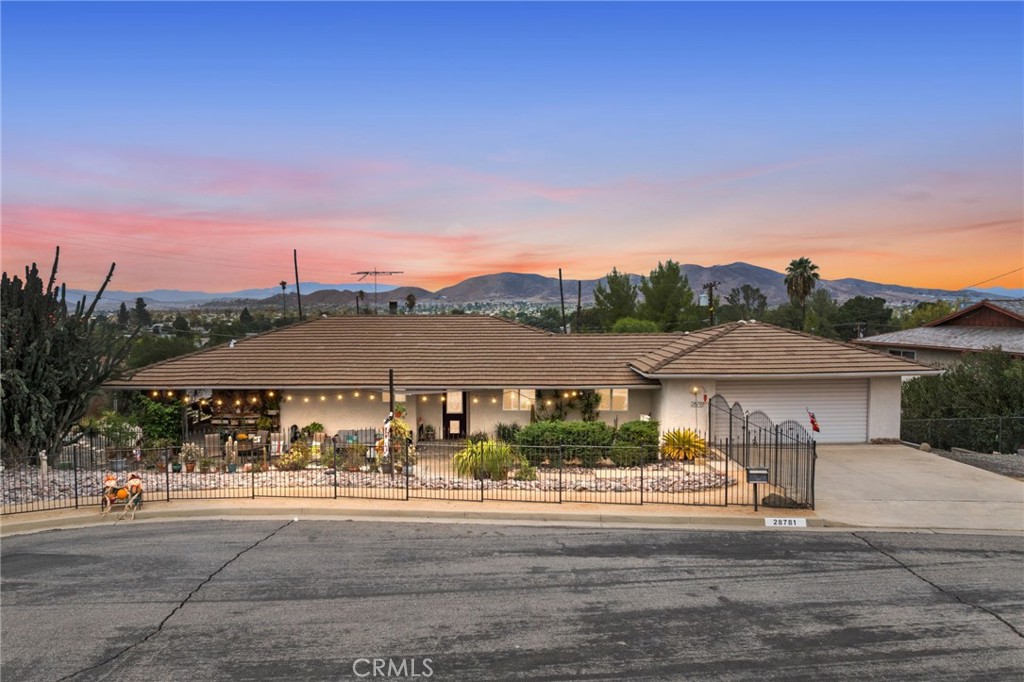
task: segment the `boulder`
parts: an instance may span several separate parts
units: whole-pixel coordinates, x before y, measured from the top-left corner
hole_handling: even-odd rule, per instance
[[[927,442],[924,442],[920,444],[919,449],[924,452],[931,452],[932,448],[931,447]]]
[[[781,508],[799,508],[802,506],[799,503],[791,498],[779,494],[773,493],[762,498],[761,503],[764,507]]]

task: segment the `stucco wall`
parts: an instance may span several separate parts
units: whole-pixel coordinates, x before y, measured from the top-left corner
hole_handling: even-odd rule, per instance
[[[872,378],[869,383],[868,412],[868,440],[881,439],[897,439],[900,435],[901,403],[901,395],[902,381],[900,377]]]
[[[381,428],[388,412],[388,401],[382,399],[382,392],[360,391],[357,397],[354,391],[349,390],[341,392],[311,391],[288,391],[281,403],[281,428],[286,433],[292,424],[301,428],[313,421],[323,423],[326,433],[333,434],[339,430],[347,429]]]
[[[314,421],[324,424],[326,433],[332,434],[339,430],[373,428],[381,428],[388,409],[387,395],[377,391],[347,391],[340,392],[316,391],[289,391],[281,404],[281,425],[285,433],[292,424],[302,427]],[[497,423],[530,424],[530,411],[504,411],[502,404],[502,390],[468,391],[465,407],[468,416],[467,429],[470,434],[482,431],[494,436]],[[419,425],[432,425],[439,438],[442,431],[442,394],[407,395],[405,402],[408,411],[407,420],[417,434]],[[629,394],[629,409],[625,411],[602,410],[598,419],[610,424],[635,420],[648,413],[656,420],[657,390],[631,390]],[[577,421],[581,418],[578,410],[572,410],[566,418]],[[691,397],[687,394],[687,407]]]
[[[663,381],[658,413],[653,417],[659,420],[661,431],[676,429],[693,429],[703,433],[707,431],[708,409],[703,400],[705,394],[710,398],[715,395],[715,382],[704,379],[699,380],[671,379]],[[704,390],[697,393],[696,399],[703,404],[695,409],[692,404],[695,398],[693,390],[695,386]]]

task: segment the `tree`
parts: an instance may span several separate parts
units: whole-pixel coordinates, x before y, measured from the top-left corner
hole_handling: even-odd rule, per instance
[[[365,299],[365,293],[363,290],[359,290],[356,294],[356,311],[358,315],[361,312],[369,312],[365,310],[365,306],[363,306],[361,311],[361,306]]]
[[[633,317],[622,317],[617,320],[610,331],[615,334],[632,333],[656,333],[660,331],[660,327],[656,322],[649,320],[644,320]]]
[[[410,292],[405,298],[405,302],[408,313],[412,313],[415,307],[416,303],[416,298],[415,294]]]
[[[879,297],[856,296],[848,300],[840,306],[837,312],[835,325],[838,332],[838,338],[847,341],[864,336],[870,336],[889,331],[893,331],[892,317],[893,313],[892,309],[888,308],[884,299]]]
[[[651,271],[650,276],[642,280],[640,288],[644,300],[639,306],[638,311],[641,318],[656,322],[662,331],[674,331],[681,328],[685,319],[692,316],[694,304],[694,297],[687,278],[682,275],[680,265],[670,259],[663,264],[659,262],[657,268]]]
[[[934,302],[926,302],[920,303],[909,313],[899,319],[901,329],[907,329],[919,327],[952,314],[958,309],[960,303],[940,299]]]
[[[726,297],[726,305],[719,311],[719,316],[722,321],[732,321],[756,319],[763,319],[767,310],[767,298],[759,288],[745,284],[738,288],[733,288]]]
[[[827,338],[838,338],[834,325],[838,312],[838,306],[827,290],[822,289],[814,292],[807,299],[803,310],[802,331]]]
[[[190,333],[168,337],[149,335],[141,335],[133,346],[127,360],[127,367],[134,369],[192,352],[196,349]]]
[[[117,317],[117,325],[123,329],[127,329],[131,320],[131,316],[126,304],[122,302],[119,309]]]
[[[69,312],[66,299],[66,285],[55,286],[59,261],[58,246],[49,280],[44,286],[35,263],[25,269],[25,280],[3,273],[0,283],[0,326],[1,347],[0,400],[3,407],[0,440],[5,457],[16,458],[33,455],[42,450],[55,454],[68,441],[73,428],[86,412],[90,399],[99,392],[103,383],[116,376],[119,367],[131,348],[138,327],[129,334],[94,317],[95,308],[112,277],[115,267],[113,263],[92,304],[84,298]]]
[[[240,312],[239,322],[243,329],[243,330],[247,330],[253,325],[255,321],[252,315],[246,305],[243,309],[241,313]]]
[[[181,313],[178,313],[172,324],[172,328],[177,332],[189,332],[191,329],[189,322]]]
[[[606,285],[600,282],[596,285],[594,292],[594,307],[602,326],[606,330],[610,330],[617,320],[626,317],[632,317],[636,315],[637,307],[637,287],[632,283],[629,274],[619,273],[615,267],[605,278]]]
[[[142,297],[138,297],[135,302],[135,306],[132,313],[136,326],[147,327],[153,324],[151,315],[147,309],[147,305]]]
[[[787,268],[784,281],[791,300],[803,311],[804,303],[815,287],[820,278],[817,270],[820,269],[805,256],[792,261]]]

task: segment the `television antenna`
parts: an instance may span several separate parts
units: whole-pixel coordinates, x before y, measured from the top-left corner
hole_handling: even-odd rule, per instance
[[[381,271],[374,269],[375,270],[363,271],[358,271],[350,274],[357,275],[361,275],[358,281],[362,281],[372,274],[374,285],[374,313],[377,313],[377,280],[378,276],[389,276],[399,274],[404,274],[403,271]]]

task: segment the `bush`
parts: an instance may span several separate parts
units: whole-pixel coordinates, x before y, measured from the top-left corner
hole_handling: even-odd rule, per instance
[[[276,465],[279,470],[292,471],[297,471],[305,469],[310,463],[312,459],[312,449],[309,443],[302,441],[296,441],[288,451],[280,457]]]
[[[635,420],[621,424],[615,434],[615,441],[611,450],[610,457],[617,466],[636,466],[657,460],[659,439],[659,422],[652,420]]]
[[[513,476],[514,480],[521,481],[534,481],[538,479],[537,469],[533,466],[523,460],[522,463]]]
[[[689,429],[682,430],[676,429],[664,433],[661,449],[662,456],[671,460],[692,460],[706,452],[706,442],[696,431]]]
[[[454,456],[453,463],[456,473],[461,477],[480,479],[488,478],[494,480],[502,480],[508,477],[509,471],[523,463],[522,459],[513,450],[508,444],[491,441],[484,441],[470,444]]]
[[[491,440],[489,434],[483,431],[479,431],[473,433],[469,435],[467,440],[471,443],[475,443],[486,442]]]
[[[496,426],[496,440],[508,443],[515,443],[517,435],[521,429],[521,425],[517,423],[498,423]]]
[[[582,466],[593,467],[606,453],[601,449],[610,446],[615,432],[610,426],[602,422],[581,422],[545,421],[534,423],[522,428],[516,436],[516,443],[532,465],[540,464],[545,458],[556,459],[558,454],[552,450],[560,446],[564,461],[578,459]]]

